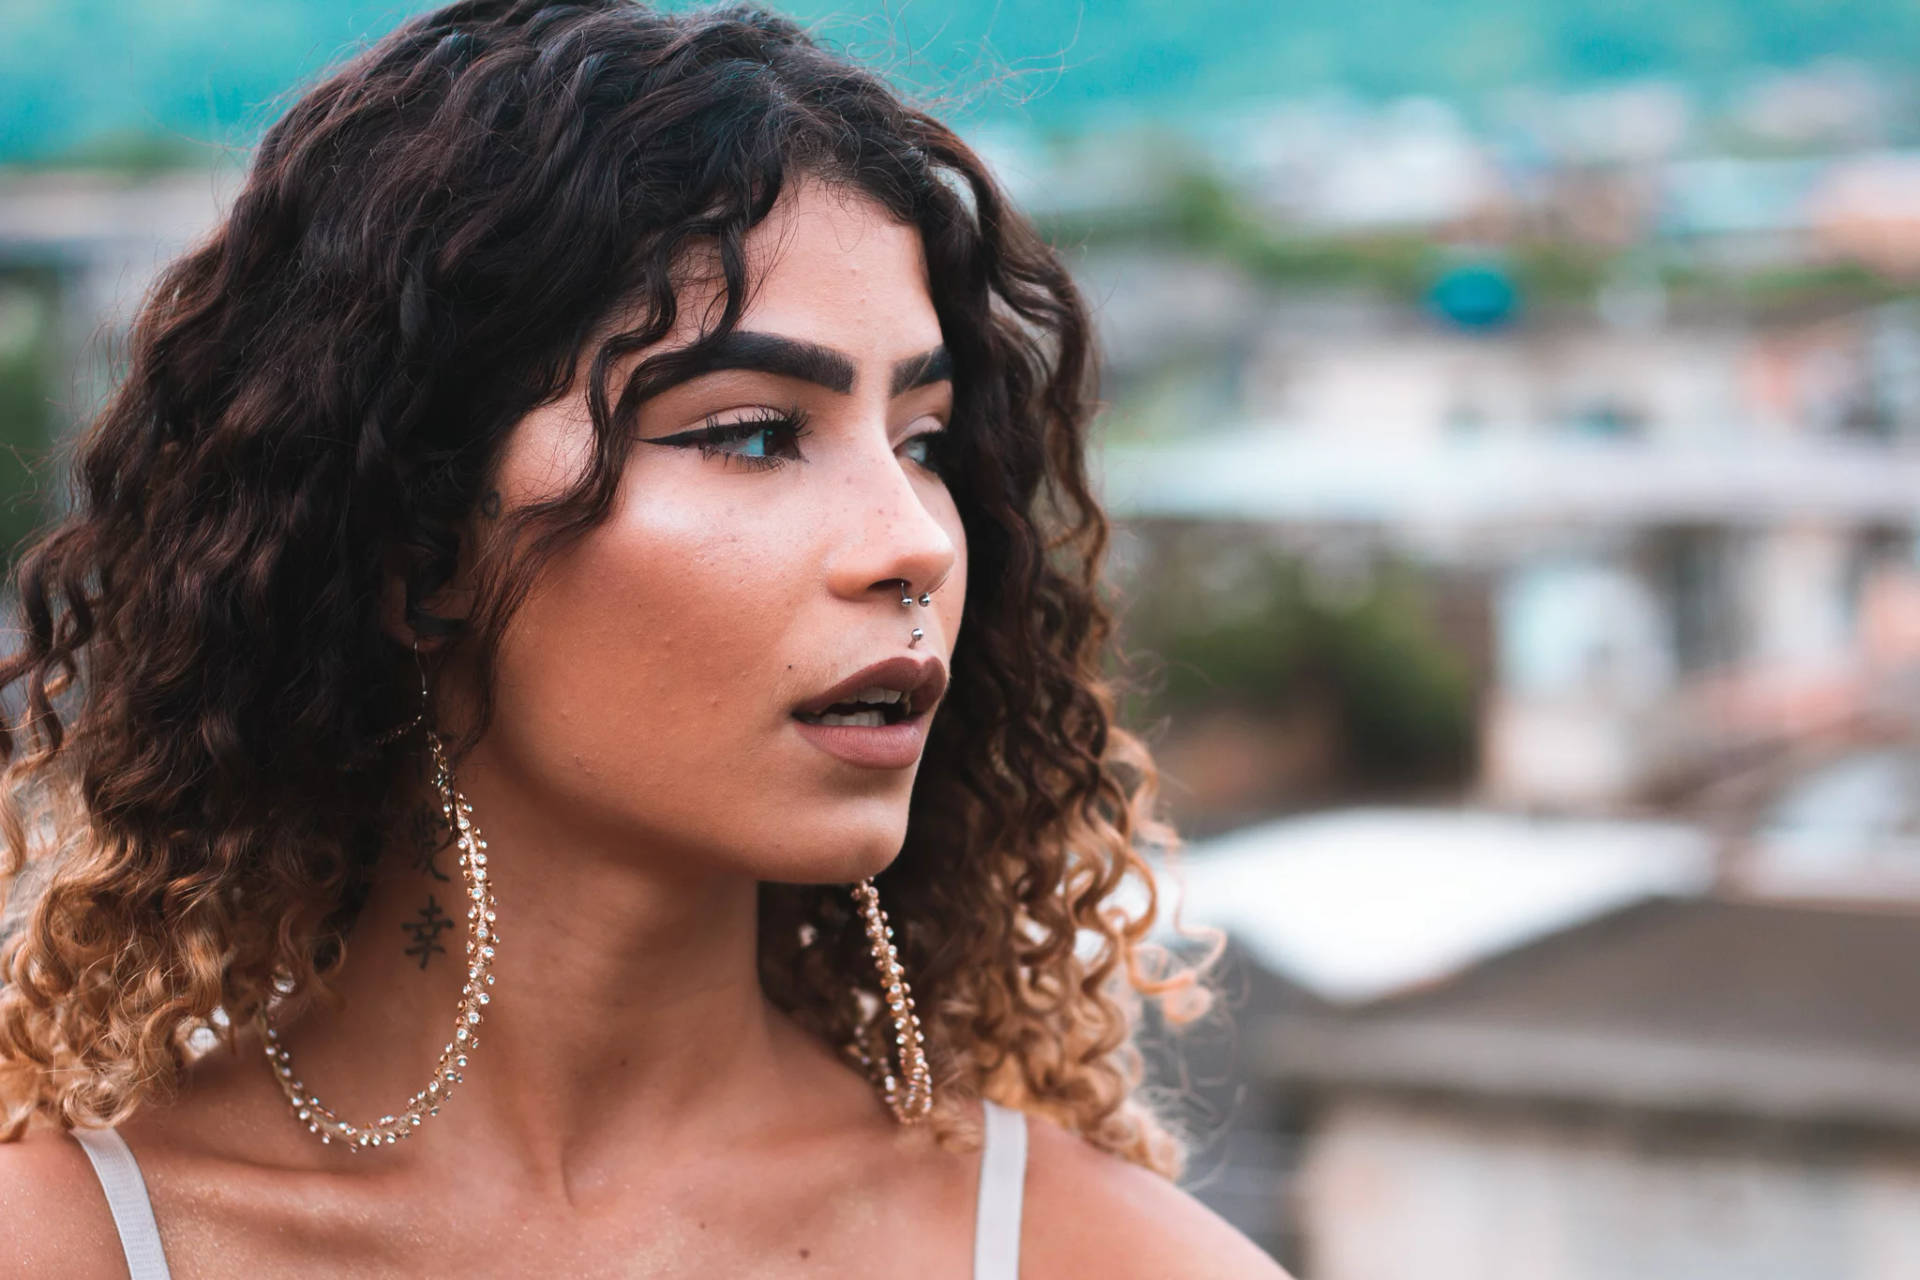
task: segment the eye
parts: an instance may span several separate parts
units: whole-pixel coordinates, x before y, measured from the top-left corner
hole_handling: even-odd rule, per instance
[[[766,408],[757,410],[750,416],[722,423],[710,415],[700,428],[646,441],[655,444],[697,447],[703,458],[719,455],[755,469],[771,469],[802,457],[796,446],[799,439],[810,432],[805,411],[797,406],[784,409]],[[741,450],[726,446],[743,442],[747,447]]]
[[[908,450],[914,461],[943,480],[949,479],[953,468],[952,441],[949,431],[943,428],[912,436],[904,442],[902,447]]]

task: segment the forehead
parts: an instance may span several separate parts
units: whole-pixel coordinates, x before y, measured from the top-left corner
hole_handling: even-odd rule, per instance
[[[935,346],[942,337],[931,297],[923,243],[916,227],[898,221],[870,197],[808,177],[786,186],[767,217],[748,232],[744,245],[749,289],[740,328],[800,337],[840,349],[857,359],[889,359]],[[685,292],[700,304],[684,309],[682,317],[696,324],[717,319],[721,291],[716,255],[708,248],[695,264]]]

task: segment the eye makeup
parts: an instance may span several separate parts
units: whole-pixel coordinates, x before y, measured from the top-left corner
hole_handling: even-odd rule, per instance
[[[746,417],[722,423],[710,415],[700,428],[650,439],[645,443],[685,447],[689,445],[699,448],[702,458],[718,455],[738,461],[751,469],[771,470],[801,457],[797,449],[797,441],[810,432],[807,412],[799,405],[784,408],[761,408]],[[768,452],[748,453],[724,447],[732,442],[749,440],[760,436],[773,437],[783,442],[778,448],[791,452],[776,453]]]
[[[784,408],[763,407],[742,418],[722,422],[712,415],[706,418],[701,427],[643,441],[650,444],[698,448],[703,458],[717,455],[751,469],[770,470],[804,458],[797,449],[798,441],[811,433],[808,411],[797,405]],[[950,476],[953,464],[951,437],[948,429],[943,427],[908,437],[902,444],[924,450],[918,456],[910,454],[916,464],[945,482]],[[758,454],[726,447],[740,441],[751,441],[764,436]]]

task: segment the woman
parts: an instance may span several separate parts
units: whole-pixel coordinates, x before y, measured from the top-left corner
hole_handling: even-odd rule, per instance
[[[688,1275],[1277,1276],[1263,1254],[1175,1186],[1181,1142],[1139,1099],[1131,1032],[1144,994],[1183,1022],[1207,1004],[1202,970],[1149,963],[1149,924],[1112,900],[1154,840],[1154,773],[1097,674],[1109,622],[1095,589],[1106,532],[1081,456],[1092,404],[1088,318],[1064,270],[955,135],[780,17],[745,7],[669,17],[620,0],[471,0],[412,21],[304,96],[267,134],[224,225],[162,276],[135,326],[127,381],[78,446],[74,507],[22,557],[23,640],[0,674],[19,706],[6,741],[11,922],[0,1001],[0,1233],[23,1275]]]

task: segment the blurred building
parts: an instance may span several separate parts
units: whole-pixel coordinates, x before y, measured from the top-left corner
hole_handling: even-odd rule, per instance
[[[1906,977],[1920,965],[1920,916],[1905,910],[1669,898],[1641,903],[1508,952],[1437,985],[1350,1010],[1280,1012],[1249,1031],[1256,1071],[1293,1115],[1301,1152],[1292,1203],[1312,1280],[1712,1280],[1902,1280],[1920,1273],[1920,1027]]]
[[[1592,311],[1555,313],[1495,333],[1473,331],[1400,307],[1358,300],[1236,305],[1237,340],[1218,355],[1233,374],[1208,385],[1216,409],[1164,419],[1157,438],[1113,442],[1103,452],[1104,493],[1135,523],[1208,518],[1256,525],[1303,546],[1345,545],[1362,558],[1391,552],[1454,580],[1483,582],[1492,619],[1479,791],[1498,802],[1600,809],[1642,803],[1755,748],[1886,716],[1913,719],[1897,674],[1920,661],[1908,613],[1920,586],[1920,306],[1904,300],[1805,316],[1676,315],[1626,281]],[[1113,334],[1143,344],[1113,361],[1151,396],[1158,381],[1151,321],[1128,304]],[[1206,395],[1180,364],[1188,404]]]
[[[1347,808],[1278,819],[1194,843],[1176,871],[1156,865],[1160,906],[1154,941],[1182,950],[1189,946],[1174,920],[1225,930],[1229,944],[1219,983],[1224,1002],[1215,1024],[1189,1030],[1175,1041],[1155,1036],[1149,1058],[1157,1087],[1177,1092],[1200,1142],[1186,1186],[1298,1273],[1318,1280],[1318,1272],[1299,1270],[1328,1226],[1303,1207],[1302,1164],[1315,1158],[1321,1134],[1275,1055],[1295,1043],[1296,1029],[1340,1025],[1355,1011],[1448,983],[1501,955],[1659,896],[1702,894],[1713,882],[1713,847],[1706,831],[1670,822],[1542,818],[1441,808]],[[1127,881],[1119,900],[1135,911],[1141,906],[1133,881]]]

